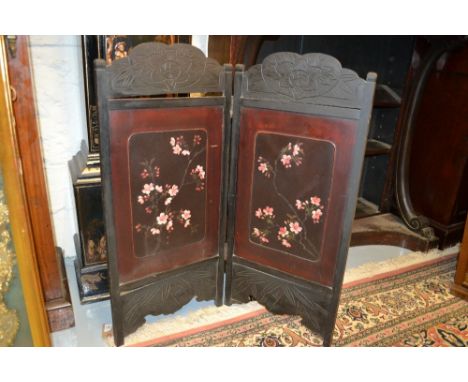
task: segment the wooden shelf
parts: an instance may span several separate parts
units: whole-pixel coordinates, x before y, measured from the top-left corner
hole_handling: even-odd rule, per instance
[[[372,216],[380,213],[378,206],[371,202],[361,197],[359,197],[357,203],[355,215],[355,219],[360,219],[366,217]]]
[[[369,139],[367,142],[365,154],[367,156],[385,155],[390,153],[391,149],[391,145],[388,144],[374,139]]]
[[[373,245],[389,245],[401,247],[409,249],[413,251],[421,251],[426,252],[431,249],[437,247],[438,243],[438,239],[432,240],[428,239],[417,233],[410,230],[400,218],[390,213],[385,213],[354,220],[352,228],[352,233],[350,246]]]
[[[393,90],[389,86],[382,84],[377,84],[375,92],[374,101],[374,107],[379,108],[395,108],[400,107],[401,103],[401,97]]]

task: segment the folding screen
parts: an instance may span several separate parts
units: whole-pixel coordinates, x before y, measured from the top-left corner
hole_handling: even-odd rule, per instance
[[[342,68],[340,63],[331,56],[313,53],[302,56],[294,53],[277,53],[269,56],[259,65],[254,66],[244,73],[239,66],[236,71],[229,201],[230,216],[226,303],[256,300],[275,313],[296,314],[302,316],[304,324],[324,336],[324,345],[330,344],[346,260],[364,153],[376,76],[371,72],[366,81],[350,70]]]
[[[232,67],[223,67],[191,45],[179,44],[170,46],[159,43],[144,43],[134,48],[127,57],[117,60],[107,67],[103,61],[96,60],[100,120],[104,210],[108,244],[111,298],[115,343],[121,346],[124,336],[132,332],[145,322],[144,316],[172,313],[187,303],[195,296],[200,300],[214,299],[218,305],[222,303],[223,257],[226,205],[223,195],[226,184],[225,158],[230,121],[229,116],[232,80]]]
[[[232,135],[230,129],[232,67],[222,67],[192,46],[181,44],[170,46],[157,43],[145,43],[136,47],[125,57],[106,67],[103,61],[96,61],[98,90],[104,201],[115,344],[122,345],[125,336],[144,324],[146,315],[172,313],[195,297],[221,304],[224,272],[224,245],[227,240],[226,287],[226,304],[256,300],[273,312],[301,315],[304,324],[324,336],[324,345],[330,344],[346,260],[362,165],[376,76],[370,73],[366,81],[331,57],[321,54],[275,53],[244,73],[242,66],[236,68]]]

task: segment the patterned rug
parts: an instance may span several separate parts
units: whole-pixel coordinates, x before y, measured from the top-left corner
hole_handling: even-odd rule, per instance
[[[456,259],[453,255],[430,262],[422,267],[418,267],[365,281],[357,281],[347,284],[343,290],[335,328],[333,346],[450,346],[463,347],[468,346],[468,303],[450,294],[449,289],[454,276]],[[132,346],[218,346],[231,347],[254,346],[321,346],[321,338],[300,324],[300,317],[284,315],[280,316],[271,314],[263,309],[257,309],[214,325],[210,325],[178,335],[172,335]]]

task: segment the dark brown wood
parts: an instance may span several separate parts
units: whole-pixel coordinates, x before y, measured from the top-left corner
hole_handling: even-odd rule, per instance
[[[239,186],[236,197],[238,201],[236,228],[236,255],[256,263],[271,267],[304,279],[320,283],[328,286],[332,285],[335,272],[336,258],[342,232],[338,229],[344,217],[344,211],[334,209],[334,205],[339,203],[344,197],[350,181],[348,174],[342,170],[349,164],[349,158],[352,154],[357,126],[356,121],[342,120],[334,120],[327,118],[276,111],[247,108],[243,108],[241,115],[241,129],[240,151],[238,161],[239,170],[238,181]],[[253,199],[252,181],[258,165],[254,152],[248,148],[254,147],[259,132],[286,134],[289,139],[294,142],[301,137],[310,137],[325,142],[332,142],[336,149],[332,163],[333,173],[324,177],[321,183],[325,183],[326,179],[333,178],[333,186],[329,194],[320,194],[324,207],[324,221],[316,227],[323,227],[320,253],[328,254],[318,259],[305,259],[280,251],[274,251],[263,246],[259,246],[251,240],[250,233],[252,229],[250,221],[253,210],[264,205],[256,205]],[[328,166],[328,158],[324,157],[321,161],[313,162],[316,166]],[[302,169],[308,171],[309,177],[313,178],[309,169],[313,165],[305,160]],[[265,193],[273,193],[271,182],[266,184]],[[266,195],[260,194],[258,198],[268,204]],[[305,155],[313,155],[306,151]]]
[[[443,55],[460,47],[463,43],[463,38],[443,37],[433,37],[426,54],[420,57],[421,62],[410,74],[411,81],[405,96],[406,100],[399,123],[398,151],[395,157],[395,197],[399,213],[409,228],[421,234],[431,240],[435,237],[433,228],[429,224],[428,218],[415,208],[413,198],[410,192],[410,182],[417,173],[429,173],[429,167],[418,166],[417,172],[411,170],[411,158],[414,144],[419,144],[415,138],[415,127],[422,98],[431,73],[437,62]],[[433,151],[430,156],[424,148],[424,158],[440,159],[440,150]],[[432,112],[440,111],[440,105],[432,106]],[[424,133],[428,138],[432,134],[426,134],[428,126],[424,125]],[[421,195],[427,193],[429,189],[425,188]],[[444,120],[442,131],[447,128]]]
[[[398,108],[401,104],[401,97],[393,90],[388,86],[384,84],[378,84],[376,88],[374,100],[374,107],[381,108]]]
[[[147,280],[138,287],[127,286],[122,296],[123,326],[124,336],[132,333],[139,327],[145,323],[145,317],[148,315],[170,314],[178,310],[195,298],[199,301],[215,299],[218,275],[218,259],[211,259],[206,261],[195,263],[181,269],[164,273],[159,276]]]
[[[333,293],[332,289],[316,284],[308,283],[282,272],[240,259],[233,264],[233,271],[232,300],[246,303],[254,299],[266,307],[270,311],[277,314],[301,315],[303,324],[325,337],[327,333],[328,308],[331,302]]]
[[[10,81],[15,93],[15,99],[13,105],[16,123],[16,130],[25,182],[25,187],[34,240],[43,290],[52,331],[64,329],[74,325],[73,312],[69,296],[65,273],[61,269],[61,254],[57,255],[56,250],[49,207],[46,181],[44,172],[43,161],[34,95],[34,86],[32,82],[31,69],[32,71],[29,55],[29,41],[27,36],[16,36],[16,49],[14,57],[10,53],[8,61]],[[59,320],[54,318],[60,316]]]
[[[152,109],[140,109],[114,110],[109,113],[113,137],[110,160],[112,168],[122,170],[113,172],[112,182],[113,186],[115,223],[117,247],[117,255],[119,266],[119,277],[122,283],[145,277],[151,274],[163,272],[218,255],[218,233],[219,209],[210,207],[220,205],[222,160],[221,153],[221,139],[222,131],[218,127],[223,125],[223,105],[217,107],[207,108],[184,108],[183,112],[177,108],[170,109],[162,108],[158,110]],[[128,186],[129,178],[133,183],[132,173],[138,173],[142,170],[132,168],[130,154],[128,150],[128,142],[131,137],[159,131],[165,132],[174,130],[179,134],[192,135],[204,130],[207,135],[203,143],[210,142],[210,147],[207,148],[205,170],[209,175],[206,187],[206,206],[199,206],[207,211],[207,216],[204,223],[206,232],[203,237],[195,242],[173,250],[168,249],[167,253],[156,256],[135,257],[137,248],[133,247],[135,239],[134,232],[138,220],[136,198]],[[171,162],[164,166],[161,158],[158,158],[161,171],[170,171]],[[166,144],[170,149],[168,134]]]
[[[453,36],[451,40],[434,41],[430,48],[428,55],[432,58],[425,77],[420,79],[423,88],[418,95],[418,107],[413,116],[413,136],[410,151],[409,178],[408,182],[411,200],[415,211],[428,219],[428,223],[434,228],[435,233],[440,239],[440,247],[445,248],[461,240],[468,207],[468,105],[467,101],[468,87],[468,42],[463,43]]]
[[[104,211],[107,237],[114,338],[117,345],[122,345],[125,336],[144,323],[146,314],[166,314],[174,312],[195,297],[202,299],[214,299],[216,304],[221,305],[224,263],[225,219],[226,202],[225,191],[227,182],[225,160],[229,134],[229,118],[232,68],[228,65],[223,68],[212,59],[207,59],[200,50],[189,45],[177,44],[170,46],[158,43],[144,43],[134,48],[127,57],[115,61],[106,68],[101,60],[96,62],[99,102]],[[222,94],[217,96],[188,97],[186,93],[207,93]],[[156,211],[160,213],[157,220],[147,217]],[[181,202],[194,204],[189,210],[185,210]],[[173,235],[168,240],[176,224],[180,236]],[[192,194],[184,193],[183,186],[189,186]],[[158,162],[151,162],[151,155],[158,155]],[[189,219],[192,224],[185,225],[183,219]],[[162,201],[158,195],[165,195]],[[143,212],[142,205],[147,205]]]
[[[235,82],[235,95],[231,147],[230,216],[236,210],[235,229],[228,231],[228,243],[226,304],[256,299],[272,312],[301,315],[305,325],[323,335],[325,346],[330,346],[347,254],[352,221],[355,213],[359,179],[363,161],[376,77],[370,73],[366,82],[349,69],[343,69],[336,59],[328,55],[314,54],[276,53],[265,58],[262,64],[254,66],[245,73],[238,67]],[[284,209],[271,205],[274,196],[288,208],[287,219],[296,219],[296,223],[286,222],[295,232],[293,247],[289,241],[283,242],[288,228],[276,226],[276,213],[284,219]],[[281,170],[281,162],[285,169],[304,166],[310,173],[301,175],[302,183],[288,177],[289,191],[286,186],[277,183],[277,177]],[[317,214],[305,209],[306,217],[301,220],[294,209],[302,210],[304,201],[294,200],[298,189],[303,192],[302,199],[312,192],[320,195],[309,200],[323,213]],[[307,226],[308,212],[318,225],[316,231]],[[271,244],[278,239],[285,248]],[[266,226],[252,227],[252,221]],[[311,154],[316,150],[320,153],[318,158]],[[261,199],[269,205],[259,206]],[[313,163],[308,163],[306,158],[312,158]]]
[[[456,295],[465,299],[468,300],[468,217],[465,225],[463,238],[458,259],[456,272],[454,282],[451,288],[451,292]]]
[[[368,139],[367,142],[365,155],[368,156],[382,155],[389,154],[391,150],[391,145],[388,144],[374,139]]]
[[[353,222],[351,241],[350,246],[355,246],[370,245],[378,243],[381,245],[390,245],[410,249],[408,250],[426,252],[429,250],[437,247],[438,242],[437,238],[431,241],[419,234],[409,229],[400,218],[390,213],[368,216],[357,219]]]
[[[363,198],[358,198],[355,216],[355,219],[358,219],[375,215],[380,213],[378,206],[368,201]]]

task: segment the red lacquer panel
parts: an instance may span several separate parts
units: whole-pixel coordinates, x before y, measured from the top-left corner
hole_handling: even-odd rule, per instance
[[[110,110],[110,155],[118,269],[122,283],[134,281],[152,274],[171,270],[217,255],[219,217],[223,112],[222,107],[200,107],[194,108]]]
[[[332,285],[337,254],[345,205],[348,197],[347,188],[351,163],[351,152],[356,138],[357,126],[355,121],[316,117],[295,113],[245,108],[241,111],[241,131],[238,169],[235,254],[248,260],[277,269],[298,277],[328,285]]]

